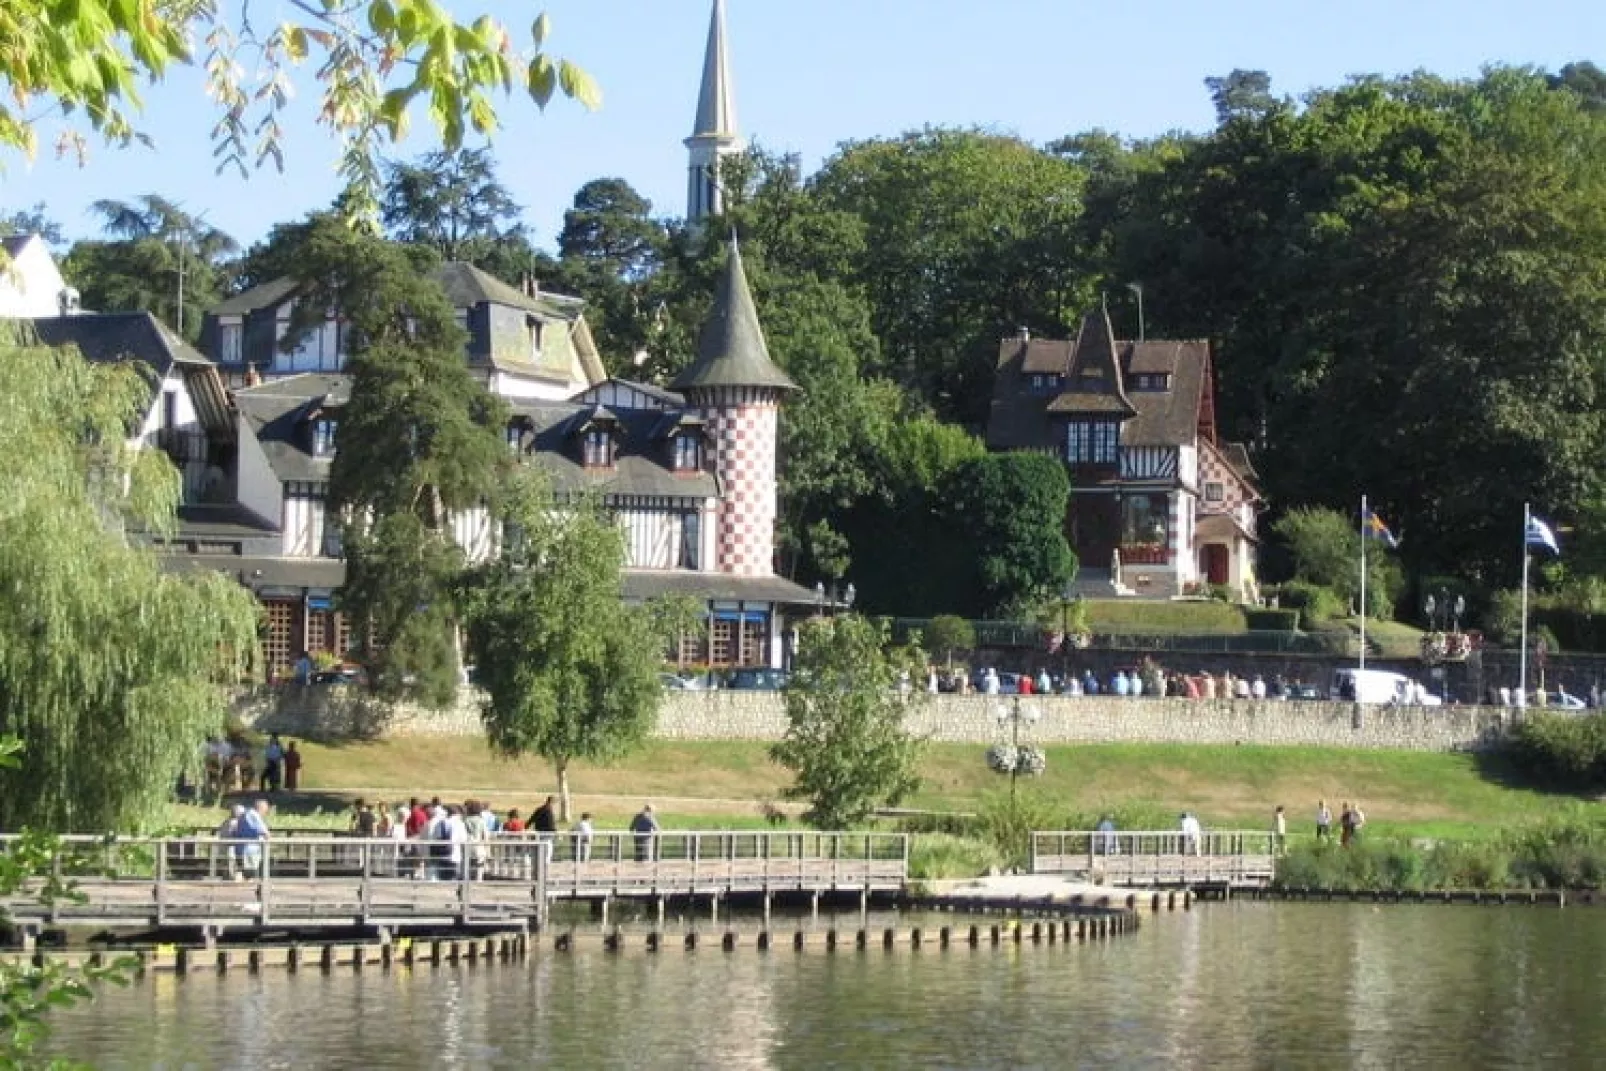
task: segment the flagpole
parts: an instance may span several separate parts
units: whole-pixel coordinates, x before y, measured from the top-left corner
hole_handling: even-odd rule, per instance
[[[1521,708],[1527,705],[1527,657],[1529,562],[1528,534],[1530,526],[1531,516],[1529,504],[1525,502],[1522,533],[1521,612],[1519,670],[1519,687],[1516,705]]]
[[[1366,663],[1366,586],[1367,580],[1366,547],[1368,536],[1367,526],[1368,514],[1367,497],[1363,493],[1361,497],[1360,544],[1360,643],[1359,668],[1364,671]]]

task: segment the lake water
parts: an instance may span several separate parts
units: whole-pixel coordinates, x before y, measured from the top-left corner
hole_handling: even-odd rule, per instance
[[[777,952],[534,955],[526,965],[356,972],[148,978],[58,1017],[55,1049],[103,1068],[748,1068],[887,1067],[910,1068],[1590,1068],[1606,1066],[1606,909],[1276,904],[1243,903],[1151,917],[1137,936],[1069,947]]]

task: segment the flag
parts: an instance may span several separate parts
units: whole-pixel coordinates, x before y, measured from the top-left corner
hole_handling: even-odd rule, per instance
[[[1530,515],[1527,521],[1527,527],[1525,535],[1525,545],[1530,548],[1547,548],[1551,553],[1559,555],[1559,545],[1553,530],[1548,524],[1534,516]]]
[[[1398,541],[1381,518],[1374,511],[1367,509],[1363,517],[1363,535],[1367,538],[1379,540],[1392,550],[1398,547]]]

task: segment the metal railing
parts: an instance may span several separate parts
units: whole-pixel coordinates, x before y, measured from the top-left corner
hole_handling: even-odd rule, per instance
[[[1267,831],[1202,831],[1194,836],[1179,830],[1151,831],[1045,831],[1032,833],[1031,872],[1061,874],[1114,884],[1184,884],[1221,881],[1260,884],[1270,881],[1282,846],[1275,834]]]

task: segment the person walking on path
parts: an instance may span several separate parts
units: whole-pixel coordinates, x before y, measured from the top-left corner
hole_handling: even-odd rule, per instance
[[[1342,806],[1340,817],[1340,843],[1342,847],[1348,848],[1354,836],[1354,815],[1349,802],[1345,801]]]
[[[644,804],[643,809],[632,819],[630,830],[635,836],[635,858],[637,862],[646,862],[655,857],[655,838],[660,829],[651,804]]]
[[[1285,809],[1283,805],[1278,805],[1275,810],[1273,820],[1273,844],[1274,854],[1280,856],[1286,853],[1286,820]]]
[[[1332,816],[1331,810],[1324,799],[1319,801],[1316,816],[1316,834],[1319,842],[1324,842],[1330,839],[1331,834]]]
[[[292,740],[288,744],[283,757],[284,785],[285,790],[289,792],[296,792],[299,787],[299,775],[303,762],[303,758],[297,747],[296,742]]]

